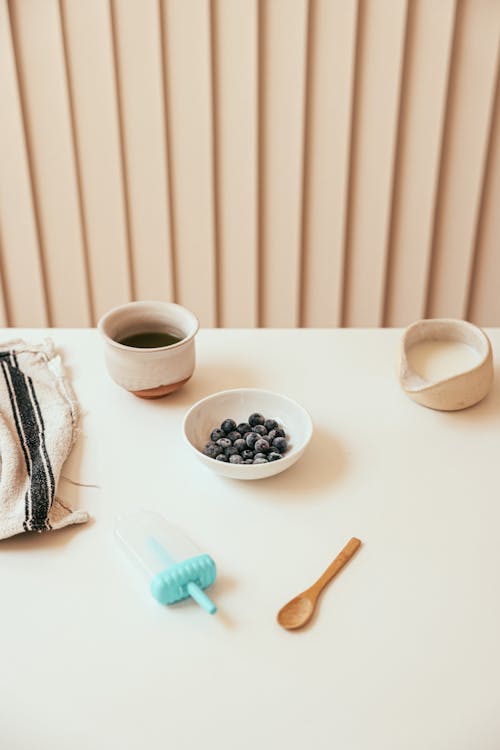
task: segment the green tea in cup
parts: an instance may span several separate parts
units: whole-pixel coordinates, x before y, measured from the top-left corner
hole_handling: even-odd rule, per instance
[[[117,342],[125,346],[140,348],[158,348],[167,346],[171,346],[180,342],[182,338],[167,331],[144,331],[131,334],[119,339]]]

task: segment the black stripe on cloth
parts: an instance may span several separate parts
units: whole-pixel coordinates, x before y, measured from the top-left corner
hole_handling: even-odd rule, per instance
[[[0,359],[9,397],[10,402],[19,441],[21,446],[25,461],[28,480],[28,486],[31,487],[31,468],[28,454],[18,417],[13,390],[11,387],[9,375],[7,370],[8,366],[8,362],[9,352],[0,352]],[[28,489],[25,494],[25,520],[23,523],[24,530],[27,531],[30,517],[29,494]]]
[[[33,404],[38,418],[40,434],[40,442],[44,457],[50,491],[50,507],[52,506],[55,493],[55,482],[51,463],[46,445],[45,434],[45,424],[32,378],[28,375],[24,374],[32,399]],[[12,355],[14,360],[15,366],[19,369],[16,351],[12,351]]]
[[[40,530],[47,529],[48,515],[50,509],[51,499],[41,444],[41,433],[37,417],[31,399],[24,373],[17,367],[12,365],[11,361],[7,360],[15,398],[26,443],[31,461],[31,516],[27,525],[32,530]]]
[[[40,433],[40,443],[43,454],[49,487],[49,500],[50,498],[49,511],[52,506],[55,493],[55,484],[53,472],[49,456],[46,445],[45,434],[45,426],[32,378],[29,376],[25,375],[34,406],[37,414]]]

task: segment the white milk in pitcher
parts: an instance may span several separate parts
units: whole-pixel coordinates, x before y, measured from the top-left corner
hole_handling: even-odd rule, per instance
[[[408,366],[423,379],[429,382],[435,382],[449,378],[471,369],[480,362],[480,356],[477,351],[462,342],[448,341],[438,341],[426,340],[411,346],[407,353]]]

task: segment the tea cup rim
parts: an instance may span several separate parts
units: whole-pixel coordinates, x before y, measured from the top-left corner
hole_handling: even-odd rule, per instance
[[[159,300],[137,300],[119,305],[112,308],[102,315],[97,324],[97,328],[104,340],[117,349],[124,351],[143,353],[158,352],[180,348],[185,345],[194,338],[199,329],[199,321],[195,314],[187,308],[176,303]],[[130,308],[140,309],[152,305],[158,305],[164,308],[175,308],[185,313],[190,320],[192,329],[188,335],[182,338],[179,342],[159,347],[136,347],[122,344],[115,340],[106,332],[105,327],[108,322],[115,314]]]

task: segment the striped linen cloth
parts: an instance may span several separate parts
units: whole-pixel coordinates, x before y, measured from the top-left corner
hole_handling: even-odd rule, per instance
[[[77,436],[78,405],[72,389],[65,376],[60,357],[55,355],[53,342],[49,338],[40,345],[30,345],[20,340],[0,345],[0,503],[0,540],[25,531],[41,531],[61,528],[70,524],[87,522],[88,514],[83,510],[72,511],[55,494],[62,465],[68,456]]]

